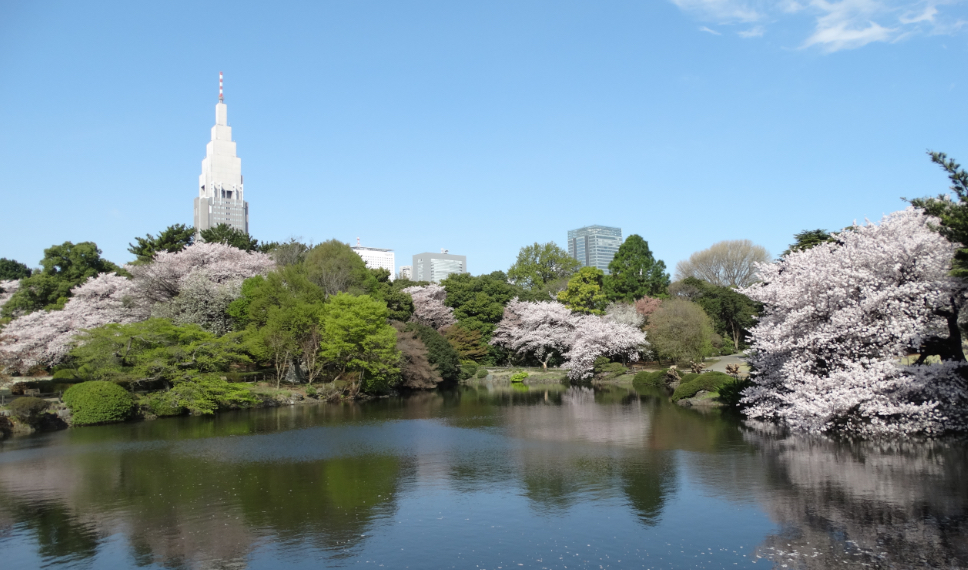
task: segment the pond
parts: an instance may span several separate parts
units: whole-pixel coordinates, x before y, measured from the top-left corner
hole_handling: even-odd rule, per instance
[[[968,446],[961,442],[902,443],[840,442],[786,434],[715,413],[706,415],[670,404],[664,395],[615,386],[596,389],[558,385],[517,387],[483,384],[358,404],[309,405],[77,429],[7,440],[0,445],[0,562],[2,568],[305,568],[367,566],[387,568],[710,568],[965,567],[968,562]]]

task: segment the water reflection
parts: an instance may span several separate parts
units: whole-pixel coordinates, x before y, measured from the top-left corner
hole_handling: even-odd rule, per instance
[[[452,391],[352,405],[309,406],[81,429],[7,441],[0,448],[0,556],[12,566],[72,565],[85,560],[94,566],[245,567],[344,565],[375,561],[391,566],[450,566],[448,556],[467,566],[495,567],[527,560],[575,561],[578,565],[750,566],[759,555],[782,567],[824,568],[860,562],[873,567],[959,567],[967,558],[968,463],[963,443],[874,445],[805,438],[742,425],[737,419],[717,414],[704,415],[669,404],[665,395],[615,387],[530,386],[527,392],[484,382]],[[554,533],[534,533],[551,525]]]

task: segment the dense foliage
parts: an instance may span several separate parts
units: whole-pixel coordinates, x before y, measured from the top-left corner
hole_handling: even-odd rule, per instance
[[[759,305],[748,297],[730,287],[719,286],[693,277],[688,277],[673,284],[670,288],[670,295],[697,303],[711,319],[716,333],[731,339],[735,350],[739,350],[745,339],[760,309]]]
[[[425,346],[428,352],[427,356],[430,363],[443,380],[449,382],[458,380],[460,375],[460,360],[458,354],[451,345],[438,331],[431,327],[423,325],[417,322],[412,322],[407,324],[404,330],[415,334]]]
[[[655,259],[646,241],[640,236],[632,234],[622,243],[608,267],[610,273],[605,279],[605,292],[610,302],[621,301],[629,303],[646,296],[657,296],[665,294],[670,281],[664,261]]]
[[[796,428],[816,432],[840,431],[862,434],[905,433],[937,433],[968,430],[968,389],[957,317],[964,299],[964,283],[947,275],[956,246],[931,229],[938,220],[912,208],[886,216],[880,225],[868,224],[840,234],[838,243],[826,243],[792,254],[777,263],[759,269],[763,282],[742,292],[765,305],[765,312],[752,331],[754,385],[744,392],[749,417],[780,420]],[[920,362],[906,365],[899,361],[910,351],[920,351]],[[941,356],[942,362],[928,365],[923,358],[932,353]]]
[[[199,236],[203,242],[214,244],[218,243],[227,245],[248,252],[256,251],[259,247],[258,241],[245,232],[241,230],[224,223],[217,224],[217,226],[200,231]]]
[[[148,234],[144,237],[135,237],[135,244],[129,244],[128,251],[136,256],[135,264],[150,263],[158,252],[167,252],[176,253],[193,244],[195,236],[195,229],[182,224],[175,224],[165,229],[156,236]]]
[[[651,344],[659,358],[670,360],[675,363],[691,360],[700,361],[713,354],[712,336],[714,332],[711,320],[699,305],[684,299],[673,298],[664,300],[658,308],[650,315],[647,330]]]
[[[960,246],[954,254],[952,263],[953,275],[963,278],[968,278],[968,174],[954,159],[949,159],[945,153],[929,152],[932,161],[942,167],[947,173],[952,184],[950,190],[954,193],[956,200],[952,200],[950,195],[942,194],[934,198],[923,198],[911,200],[911,204],[922,209],[928,214],[937,218],[939,222],[938,227],[939,232],[950,241]]]
[[[15,260],[4,258],[0,258],[0,281],[17,280],[30,276],[32,272],[28,266]]]
[[[566,289],[557,294],[557,300],[573,311],[586,314],[603,314],[608,302],[604,289],[604,272],[594,267],[583,267],[570,279]]]
[[[572,257],[565,251],[552,242],[542,244],[535,243],[521,249],[514,264],[508,269],[507,278],[513,283],[525,289],[536,292],[547,288],[556,281],[566,280],[580,268],[579,262]]]
[[[90,425],[123,421],[131,415],[133,404],[133,400],[127,391],[113,382],[101,381],[89,381],[72,386],[63,394],[63,400],[72,413],[72,425]]]
[[[39,420],[44,413],[50,406],[50,402],[41,398],[28,396],[19,398],[10,403],[8,407],[10,415],[20,421],[29,425],[33,424]]]

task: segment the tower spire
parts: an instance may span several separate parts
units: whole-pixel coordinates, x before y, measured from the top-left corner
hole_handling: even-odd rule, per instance
[[[222,102],[224,101],[223,88],[223,74],[220,70],[219,75],[219,101]]]

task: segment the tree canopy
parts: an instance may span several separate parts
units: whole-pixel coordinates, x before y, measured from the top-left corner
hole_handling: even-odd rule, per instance
[[[783,258],[787,257],[790,253],[807,250],[820,244],[830,242],[835,240],[834,235],[822,229],[816,229],[814,230],[804,230],[794,235],[795,242],[788,247],[779,257]]]
[[[567,288],[558,294],[558,300],[573,311],[588,314],[604,314],[607,303],[607,297],[604,291],[604,274],[601,270],[594,267],[583,267],[569,280]]]
[[[334,239],[319,244],[306,253],[304,262],[309,279],[324,290],[330,296],[342,292],[354,294],[362,294],[370,292],[376,284],[376,278],[367,268],[361,257],[346,244]]]
[[[629,303],[646,296],[657,296],[665,294],[670,281],[664,262],[655,259],[646,241],[640,235],[632,234],[621,245],[609,265],[609,275],[605,280],[605,290],[609,301],[624,301]]]
[[[696,302],[710,318],[717,333],[732,340],[735,350],[739,350],[748,330],[754,323],[754,317],[760,310],[759,304],[732,288],[715,285],[693,277],[689,277],[677,283],[675,288],[670,288],[671,292],[676,292],[678,297]]]
[[[32,272],[28,266],[15,260],[4,258],[0,258],[0,281],[17,280],[30,276]]]
[[[952,200],[949,194],[942,194],[933,198],[919,198],[910,200],[911,204],[940,219],[941,224],[938,229],[942,235],[951,241],[961,245],[954,255],[952,263],[952,274],[962,278],[968,278],[968,173],[953,159],[949,159],[944,152],[928,152],[931,160],[945,170],[952,184],[950,188],[958,201]]]
[[[740,288],[749,286],[756,282],[757,263],[765,263],[771,260],[770,254],[761,246],[753,244],[750,240],[727,240],[715,244],[708,249],[693,253],[688,260],[681,260],[676,267],[676,279],[680,280],[689,277],[695,277],[717,285]]]
[[[227,224],[221,223],[214,227],[199,231],[199,234],[202,240],[207,243],[223,243],[245,251],[256,251],[259,247],[258,241],[245,232]]]
[[[144,237],[135,237],[135,244],[129,243],[128,251],[137,256],[135,263],[146,263],[151,261],[157,252],[178,252],[194,243],[195,229],[182,224],[175,224],[166,228],[156,236],[148,234]]]
[[[510,267],[507,273],[507,278],[516,284],[526,289],[534,291],[542,289],[548,284],[556,280],[571,277],[579,268],[581,264],[553,242],[542,244],[536,243],[526,246],[521,249],[514,264]]]

